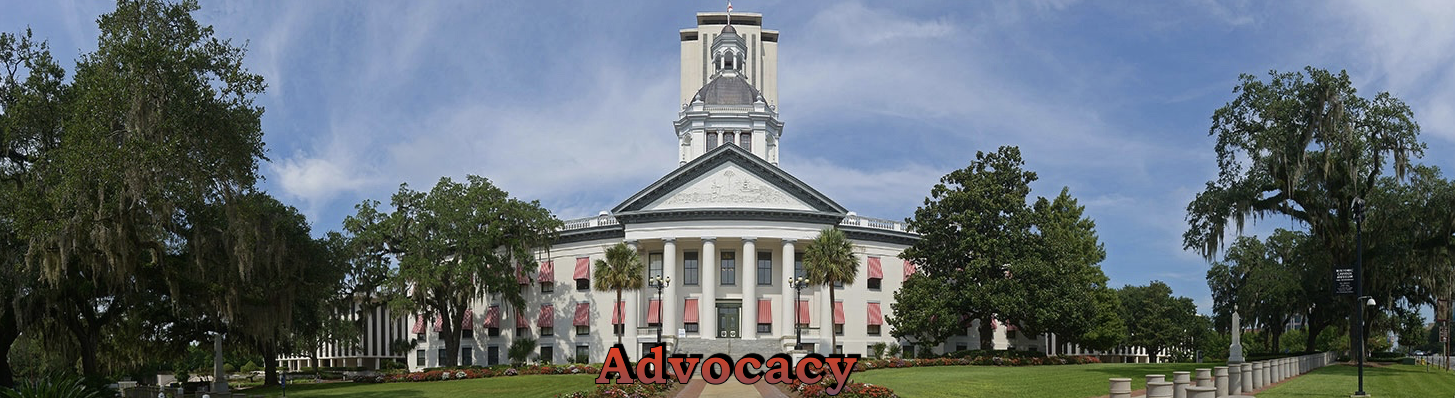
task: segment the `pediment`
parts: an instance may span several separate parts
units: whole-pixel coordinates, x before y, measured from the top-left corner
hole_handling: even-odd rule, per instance
[[[806,184],[775,166],[734,145],[724,145],[680,167],[641,191],[613,209],[613,213],[622,214],[712,209],[787,211],[796,213],[845,214],[846,210]]]

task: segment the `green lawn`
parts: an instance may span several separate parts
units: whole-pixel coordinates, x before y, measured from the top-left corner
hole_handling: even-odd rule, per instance
[[[1170,382],[1173,371],[1191,371],[1197,368],[1211,368],[1222,364],[1205,363],[1201,364],[1097,364],[1019,367],[967,366],[923,367],[873,370],[850,375],[854,381],[886,386],[904,398],[933,397],[992,397],[1081,398],[1108,395],[1110,377],[1124,377],[1132,379],[1133,390],[1145,388],[1145,374],[1165,374]]]
[[[556,395],[595,388],[594,375],[533,375],[462,380],[409,383],[364,384],[347,382],[335,383],[290,385],[286,392],[289,397],[307,398],[312,397],[348,397],[379,398],[392,397],[409,398],[480,396],[539,397],[552,397]],[[282,396],[278,388],[244,390],[248,394],[266,394],[271,397]]]
[[[1365,367],[1365,393],[1378,398],[1401,398],[1450,397],[1455,395],[1455,374],[1448,373],[1432,368],[1428,373],[1423,365],[1393,365],[1382,367]],[[1335,365],[1319,369],[1257,394],[1258,398],[1325,397],[1349,397],[1357,388],[1357,368],[1353,366]]]

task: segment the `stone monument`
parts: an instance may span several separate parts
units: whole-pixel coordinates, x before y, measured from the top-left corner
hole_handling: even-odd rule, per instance
[[[1229,349],[1229,355],[1227,361],[1228,364],[1240,364],[1244,362],[1243,352],[1243,348],[1240,343],[1241,328],[1240,327],[1240,319],[1237,305],[1235,304],[1232,316],[1231,335],[1231,343]]]

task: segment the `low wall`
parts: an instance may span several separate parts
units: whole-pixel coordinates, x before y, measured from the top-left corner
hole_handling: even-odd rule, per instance
[[[1167,375],[1157,374],[1147,375],[1147,398],[1182,398],[1207,396],[1210,391],[1213,397],[1223,397],[1249,394],[1265,387],[1334,363],[1336,356],[1333,352],[1322,353],[1206,368],[1199,368],[1192,372],[1179,371],[1174,373],[1172,381],[1166,381]],[[1131,398],[1131,378],[1109,378],[1109,392],[1111,398]]]

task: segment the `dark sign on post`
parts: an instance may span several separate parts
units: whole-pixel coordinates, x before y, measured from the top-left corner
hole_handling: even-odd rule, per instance
[[[1355,275],[1353,268],[1336,268],[1334,271],[1334,294],[1339,295],[1354,295],[1355,291],[1354,287]]]
[[[1449,320],[1451,314],[1450,299],[1438,299],[1435,308],[1435,315],[1434,313],[1435,322],[1445,322]]]

